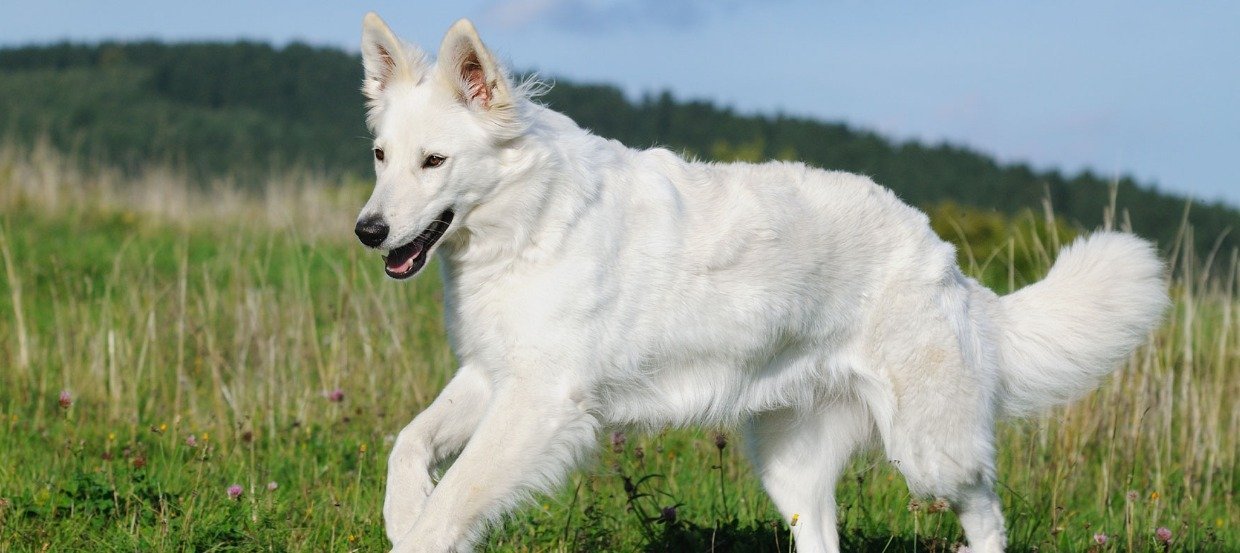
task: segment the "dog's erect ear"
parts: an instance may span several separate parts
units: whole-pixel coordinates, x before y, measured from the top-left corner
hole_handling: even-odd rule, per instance
[[[514,108],[510,83],[495,61],[490,51],[485,47],[471,22],[462,18],[450,28],[444,38],[439,51],[438,67],[445,81],[455,87],[455,92],[461,101],[472,108],[500,115],[503,111]]]
[[[373,101],[377,100],[385,88],[397,78],[411,78],[416,82],[425,68],[425,56],[418,48],[402,43],[383,20],[372,11],[364,16],[361,48],[364,68],[364,78],[363,91],[368,98]]]

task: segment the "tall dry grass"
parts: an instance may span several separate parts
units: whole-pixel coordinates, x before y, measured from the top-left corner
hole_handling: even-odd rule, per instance
[[[134,172],[123,171],[111,166],[83,163],[62,153],[43,140],[28,148],[0,142],[0,207],[17,210],[31,209],[51,215],[91,211],[116,213],[183,228],[221,223],[251,225],[260,232],[280,231],[295,232],[308,239],[347,241],[351,235],[341,232],[359,197],[364,199],[366,185],[357,181],[336,179],[309,170],[275,174],[258,183],[240,183],[228,177],[215,178],[205,182],[191,181],[184,173],[165,165],[147,165]]]

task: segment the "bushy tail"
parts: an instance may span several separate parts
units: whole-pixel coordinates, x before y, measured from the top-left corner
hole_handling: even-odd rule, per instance
[[[1005,389],[1003,412],[1010,416],[1028,415],[1077,398],[1096,388],[1099,382],[1146,340],[1149,332],[1159,323],[1169,303],[1164,276],[1164,266],[1152,244],[1128,234],[1101,232],[1077,241],[1063,250],[1045,279],[1000,299],[1001,323],[1001,351]]]

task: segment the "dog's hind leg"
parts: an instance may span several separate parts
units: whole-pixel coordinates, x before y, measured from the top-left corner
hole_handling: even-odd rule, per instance
[[[852,454],[872,435],[873,423],[865,409],[854,399],[840,399],[815,410],[800,412],[789,409],[756,415],[745,428],[748,452],[765,488],[785,519],[791,524],[796,519],[792,529],[798,551],[803,553],[836,552],[840,551],[836,514],[835,487]]]
[[[902,473],[913,496],[948,500],[957,512],[972,551],[993,553],[1003,551],[1005,536],[999,500],[993,490],[996,479],[996,456],[995,433],[998,404],[996,396],[1001,388],[994,331],[988,310],[993,294],[975,291],[956,277],[925,300],[920,292],[888,300],[887,309],[871,329],[871,366],[876,367],[876,381],[886,380],[885,393],[872,394],[868,404],[875,416],[888,460]]]
[[[915,496],[947,499],[957,513],[971,550],[978,553],[997,553],[1003,551],[1005,544],[1004,522],[999,499],[994,490],[995,461],[993,423],[984,413],[979,414],[964,396],[941,402],[943,409],[930,413],[896,413],[894,426],[882,433],[888,457],[905,478],[910,491]],[[906,407],[926,398],[907,392],[904,398]]]
[[[953,507],[965,532],[966,538],[972,550],[979,553],[999,553],[1004,550],[1006,541],[1004,523],[1000,501],[993,488],[993,483],[981,478],[979,481],[961,487],[953,499]]]
[[[402,536],[414,525],[434,487],[431,472],[441,461],[459,452],[476,428],[490,395],[490,384],[481,372],[464,365],[431,405],[416,417],[399,433],[389,458],[384,510],[385,530],[392,542]]]

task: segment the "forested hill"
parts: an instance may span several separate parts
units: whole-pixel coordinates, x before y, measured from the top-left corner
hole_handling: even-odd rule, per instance
[[[363,122],[359,59],[351,52],[293,44],[280,48],[252,42],[168,44],[145,42],[90,45],[65,44],[0,50],[0,135],[25,143],[45,135],[57,146],[88,159],[134,168],[153,162],[174,164],[197,176],[235,175],[240,181],[260,182],[263,175],[297,166],[334,174],[366,175],[370,170],[369,141]],[[630,102],[615,86],[581,85],[555,78],[555,86],[541,100],[598,133],[636,147],[661,145],[706,159],[734,160],[797,159],[822,167],[868,174],[912,204],[924,206],[946,201],[1009,213],[1038,206],[1048,194],[1058,215],[1087,229],[1098,225],[1109,197],[1108,180],[1087,172],[1075,175],[1036,171],[1022,164],[1001,164],[981,153],[954,146],[898,142],[844,125],[793,117],[741,115],[707,102],[678,100],[666,92]],[[1135,230],[1168,244],[1178,228],[1186,200],[1123,177],[1118,182],[1119,206],[1128,212]],[[1200,249],[1240,223],[1240,213],[1226,206],[1197,204],[1190,214]]]

